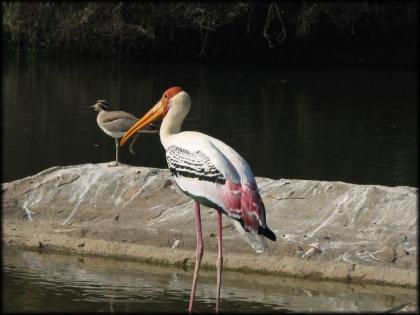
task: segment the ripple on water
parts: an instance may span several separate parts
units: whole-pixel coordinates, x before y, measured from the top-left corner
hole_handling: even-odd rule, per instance
[[[192,276],[193,272],[169,267],[155,266],[96,257],[85,257],[81,260],[78,256],[24,250],[5,247],[3,253],[3,310],[7,312],[23,312],[27,311],[48,312],[60,311],[71,312],[89,311],[104,312],[157,312],[184,312],[188,305]],[[404,303],[416,303],[416,290],[359,287],[342,284],[319,283],[268,276],[259,276],[226,272],[223,281],[221,293],[221,310],[232,312],[276,312],[313,311],[317,312],[328,311],[383,311]],[[195,308],[197,312],[213,312],[215,305],[215,271],[201,270],[196,293]]]

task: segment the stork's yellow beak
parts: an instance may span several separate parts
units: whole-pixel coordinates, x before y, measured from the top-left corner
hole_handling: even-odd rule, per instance
[[[161,99],[153,108],[140,119],[125,133],[120,142],[121,147],[122,146],[127,142],[129,138],[136,134],[139,131],[154,121],[164,116],[165,110],[165,105],[164,103]]]

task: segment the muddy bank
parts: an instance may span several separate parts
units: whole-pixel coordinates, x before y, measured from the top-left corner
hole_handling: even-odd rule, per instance
[[[272,273],[294,277],[394,285],[410,287],[417,287],[417,189],[410,187],[389,187],[373,185],[355,185],[338,182],[328,182],[301,180],[257,178],[266,209],[269,226],[278,236],[277,242],[268,242],[268,249],[262,254],[256,254],[240,236],[228,220],[223,223],[225,268],[239,271]],[[194,261],[195,240],[193,203],[172,184],[168,170],[128,166],[108,167],[106,163],[58,167],[54,167],[32,176],[2,185],[3,197],[3,242],[12,245],[20,245],[134,259],[190,267]],[[216,257],[216,227],[214,210],[203,207],[202,216],[204,247],[203,268],[214,268]]]

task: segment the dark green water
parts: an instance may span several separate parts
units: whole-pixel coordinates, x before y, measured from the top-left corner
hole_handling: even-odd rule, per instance
[[[2,312],[178,312],[186,312],[188,303],[193,271],[163,266],[156,266],[107,258],[72,255],[47,252],[40,252],[4,247],[3,251],[2,298]],[[361,286],[328,282],[316,282],[252,274],[224,272],[221,294],[221,310],[227,312],[343,312],[384,311],[399,305],[409,303],[416,303],[417,295],[416,290],[389,287]],[[213,312],[215,304],[216,271],[201,270],[196,295],[196,312]]]
[[[183,63],[164,64],[120,63],[79,60],[54,60],[20,61],[5,59],[2,66],[3,181],[9,181],[33,174],[51,166],[112,161],[114,157],[114,142],[96,126],[96,113],[87,107],[98,99],[105,98],[117,108],[141,116],[158,100],[165,89],[175,85],[182,86],[192,97],[192,109],[184,125],[184,130],[198,130],[218,138],[232,146],[249,161],[255,175],[273,178],[286,178],[334,180],[356,183],[417,186],[417,72],[413,70],[370,68],[277,68],[247,64],[240,65],[218,64],[199,65]],[[164,152],[157,135],[146,135],[135,144],[137,154],[133,157],[125,146],[119,159],[127,164],[166,168]]]

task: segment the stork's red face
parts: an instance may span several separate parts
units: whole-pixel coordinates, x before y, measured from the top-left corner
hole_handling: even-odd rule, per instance
[[[156,120],[165,116],[169,110],[171,105],[171,99],[180,92],[183,90],[179,87],[171,87],[164,92],[162,97],[155,106],[130,128],[124,135],[120,142],[121,146],[125,144],[128,140],[131,137],[146,126]]]
[[[179,87],[172,87],[168,89],[163,93],[163,95],[161,101],[163,104],[164,108],[164,112],[163,117],[166,115],[169,109],[170,103],[171,98],[183,90]]]

